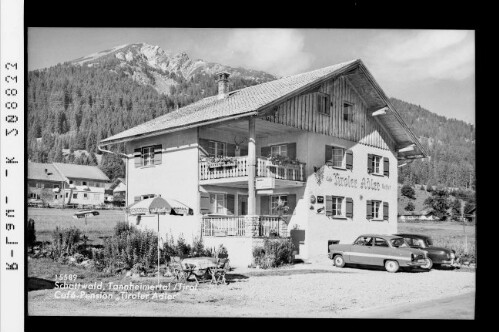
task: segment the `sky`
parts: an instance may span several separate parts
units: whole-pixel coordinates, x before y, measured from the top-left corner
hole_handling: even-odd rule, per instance
[[[361,59],[387,95],[418,105],[440,115],[475,124],[475,31],[463,30],[404,30],[352,29],[248,29],[128,28],[28,28],[28,70],[41,69],[124,44],[144,42],[175,53],[185,51],[191,59],[199,59],[231,66],[265,71],[278,76],[286,76],[301,73],[353,59]]]

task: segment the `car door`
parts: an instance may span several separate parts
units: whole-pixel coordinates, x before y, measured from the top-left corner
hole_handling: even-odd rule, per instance
[[[375,265],[379,265],[382,266],[384,265],[384,261],[392,256],[392,251],[386,239],[377,237],[374,240],[373,254],[372,258]]]
[[[372,263],[372,250],[373,238],[371,237],[361,236],[353,243],[352,248],[350,255],[350,259],[351,263],[371,265]]]

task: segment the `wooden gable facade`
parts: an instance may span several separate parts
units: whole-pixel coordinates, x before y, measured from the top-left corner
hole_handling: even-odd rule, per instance
[[[264,117],[265,120],[308,131],[331,136],[387,150],[394,150],[396,145],[394,140],[374,117],[370,115],[369,106],[346,76],[340,76],[325,82],[312,90],[290,98],[273,108],[272,112]],[[350,109],[351,118],[345,120],[344,109],[347,104]],[[324,108],[324,105],[328,105],[330,109]]]

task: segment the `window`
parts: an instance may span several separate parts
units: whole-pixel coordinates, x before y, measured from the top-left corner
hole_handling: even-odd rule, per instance
[[[380,211],[381,201],[372,201],[372,219],[381,219],[381,215]]]
[[[69,197],[69,193],[66,192],[65,195],[66,199],[67,198]]]
[[[87,181],[82,181],[82,185],[85,186],[87,185]]]
[[[332,146],[326,146],[326,163],[331,166],[336,167],[342,168],[344,167],[344,163],[345,149],[343,148]]]
[[[88,197],[87,193],[84,193],[83,196],[84,199],[88,199]]]
[[[57,200],[58,199],[58,195],[54,195],[54,199]]]
[[[55,184],[54,183],[53,188],[59,188],[61,187],[57,184]]]
[[[317,104],[318,108],[318,112],[324,114],[329,115],[330,113],[330,107],[329,96],[328,94],[319,92],[318,95]]]
[[[154,149],[151,145],[150,147],[146,147],[142,148],[142,156],[143,166],[153,165],[154,163]]]
[[[75,181],[71,180],[69,182],[70,185],[74,183],[73,182]]]
[[[345,121],[353,122],[353,105],[349,103],[344,103],[343,108],[343,117]]]
[[[354,243],[354,245],[365,246],[372,246],[372,237],[359,237]]]
[[[73,199],[77,199],[77,193],[74,193],[73,195]]]
[[[372,156],[372,173],[377,174],[381,174],[381,161],[382,157],[381,156],[373,155]]]
[[[36,193],[30,193],[30,196],[28,197],[35,199],[37,197]]]
[[[275,156],[276,155],[284,156],[288,156],[287,144],[283,144],[281,145],[277,145],[271,146],[271,155]]]
[[[219,157],[220,156],[226,156],[227,154],[227,147],[225,142],[212,141],[208,141],[208,152],[209,156]]]
[[[333,196],[332,199],[332,213],[333,217],[336,216],[343,216],[343,197],[337,197]]]
[[[226,196],[225,194],[217,193],[213,193],[215,194],[210,194],[210,197],[211,211],[216,214],[226,214]]]
[[[380,238],[375,238],[374,246],[383,247],[389,247],[389,246],[388,242],[384,239]]]
[[[288,196],[286,195],[274,195],[276,196],[271,196],[271,206],[270,208],[271,214],[276,215],[280,213],[281,210],[285,215],[289,210],[289,206],[288,208],[283,208],[287,206],[288,206]]]

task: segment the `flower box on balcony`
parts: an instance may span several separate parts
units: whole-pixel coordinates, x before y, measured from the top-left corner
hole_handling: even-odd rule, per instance
[[[228,167],[235,167],[236,165],[236,163],[234,162],[208,162],[208,167],[211,168]]]

